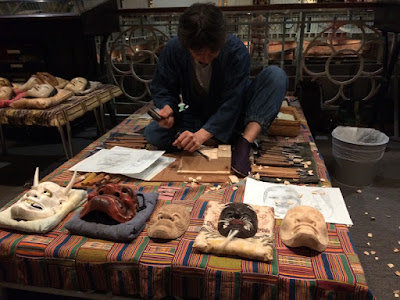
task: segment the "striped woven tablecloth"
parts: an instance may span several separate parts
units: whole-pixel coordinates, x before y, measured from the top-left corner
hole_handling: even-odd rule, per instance
[[[158,299],[169,296],[175,296],[181,298],[210,299],[375,299],[366,284],[364,273],[347,227],[343,225],[328,224],[329,242],[328,248],[322,254],[304,248],[289,249],[282,243],[278,234],[280,223],[276,223],[274,259],[269,263],[199,253],[192,248],[196,236],[203,222],[204,214],[208,201],[231,202],[239,202],[243,201],[244,187],[234,188],[229,183],[221,184],[221,189],[215,189],[216,184],[198,184],[179,182],[143,182],[130,179],[122,182],[139,191],[160,193],[157,206],[169,203],[181,204],[191,208],[190,226],[183,236],[173,241],[162,243],[149,239],[145,230],[132,243],[118,243],[69,234],[64,225],[71,218],[73,213],[69,214],[57,228],[47,234],[25,234],[6,231],[0,231],[0,281],[52,288],[103,293],[110,292],[116,295],[129,296],[138,296],[148,299]],[[45,179],[65,185],[70,177],[68,168],[85,157],[109,135],[106,134],[63,165],[52,172]],[[138,131],[149,123],[137,117],[146,110],[139,110],[111,131],[127,132]],[[304,121],[298,137],[289,139],[274,138],[283,143],[313,141],[307,125]],[[315,148],[314,155],[319,175],[329,186],[329,178],[323,160]],[[18,199],[13,199],[7,206],[13,203]]]

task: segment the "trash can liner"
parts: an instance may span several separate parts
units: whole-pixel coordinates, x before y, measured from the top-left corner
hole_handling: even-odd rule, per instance
[[[332,131],[332,152],[334,157],[356,162],[371,162],[378,161],[383,157],[386,146],[389,140],[388,136],[377,130],[370,128],[362,128],[338,126]]]

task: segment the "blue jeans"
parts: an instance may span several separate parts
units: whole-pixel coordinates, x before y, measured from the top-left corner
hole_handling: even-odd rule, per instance
[[[250,83],[244,96],[244,109],[236,125],[236,133],[239,134],[243,131],[248,123],[253,121],[259,123],[262,127],[264,132],[269,127],[271,123],[275,118],[279,111],[283,100],[285,96],[288,84],[288,79],[286,73],[280,68],[276,66],[269,66],[261,71]],[[176,119],[176,123],[172,128],[168,129],[160,127],[157,122],[150,123],[145,129],[144,134],[148,142],[160,149],[170,151],[174,150],[172,144],[175,139],[176,133],[188,130],[194,133],[203,127],[202,122],[185,113],[180,118]]]

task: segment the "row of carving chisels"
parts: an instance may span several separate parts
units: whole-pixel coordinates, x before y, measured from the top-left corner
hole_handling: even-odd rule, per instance
[[[309,176],[313,176],[314,172],[310,166],[312,165],[311,157],[306,157],[307,149],[304,148],[309,146],[307,145],[295,143],[288,145],[284,145],[273,142],[262,142],[259,148],[259,151],[254,161],[255,163],[252,167],[252,173],[259,173],[260,176],[279,178],[290,178],[294,179],[305,178]]]

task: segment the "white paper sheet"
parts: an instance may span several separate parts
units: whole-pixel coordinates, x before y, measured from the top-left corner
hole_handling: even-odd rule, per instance
[[[142,172],[134,174],[122,174],[129,177],[148,181],[149,180],[150,180],[159,173],[163,170],[168,167],[168,165],[175,161],[177,159],[170,157],[160,156],[162,157],[158,158],[155,162]]]
[[[73,171],[75,170],[83,172],[104,172],[112,174],[128,174],[139,173],[143,171],[160,158],[165,151],[150,151],[143,149],[134,149],[122,147],[113,147],[111,150],[107,149],[103,149],[73,166],[69,170]]]
[[[292,207],[298,205],[306,205],[311,206],[319,210],[324,216],[326,222],[350,225],[353,225],[341,192],[339,188],[327,188],[278,184],[258,181],[251,178],[247,178],[243,202],[250,204],[272,206],[275,210],[275,218],[279,219],[283,219],[287,211]]]

